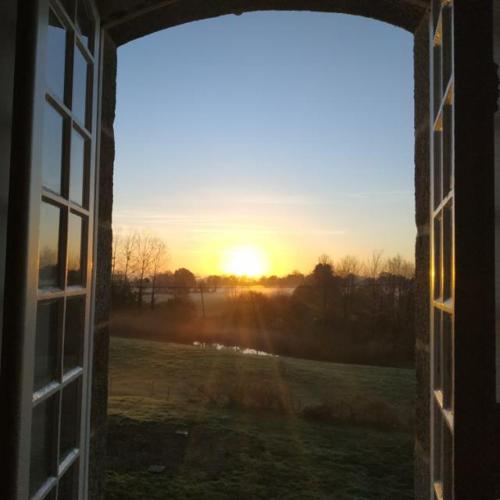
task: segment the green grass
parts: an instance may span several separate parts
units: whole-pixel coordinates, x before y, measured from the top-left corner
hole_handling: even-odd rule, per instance
[[[112,338],[110,379],[107,496],[110,500],[145,499],[413,499],[413,447],[412,422],[415,387],[414,372],[410,370],[335,364],[279,357],[250,356],[234,352],[139,340]],[[147,472],[150,465],[162,465],[166,469],[160,473]]]

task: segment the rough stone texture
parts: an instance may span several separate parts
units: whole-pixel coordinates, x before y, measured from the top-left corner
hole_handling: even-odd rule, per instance
[[[428,16],[425,15],[415,33],[414,46],[414,80],[415,114],[415,217],[417,228],[417,237],[415,250],[416,268],[415,341],[415,361],[417,384],[415,415],[415,499],[427,498],[429,490],[430,433],[429,394],[430,381],[429,324],[429,291],[430,287],[429,276],[430,240],[429,221],[430,199],[429,184],[430,169],[429,146],[429,60]]]
[[[106,449],[106,427],[102,427],[91,433],[91,444],[89,460],[89,494],[88,498],[92,500],[101,500],[105,498],[105,471]]]
[[[273,10],[333,12],[358,15],[384,21],[412,32],[416,29],[429,4],[428,0],[218,0],[99,0],[98,3],[104,26],[107,27],[115,42],[119,45],[162,29],[189,22],[230,14],[239,14],[252,11]]]
[[[116,47],[110,37],[105,35],[103,39],[103,71],[100,150],[100,165],[98,177],[99,189],[99,197],[97,205],[98,216],[96,269],[96,291],[95,320],[93,344],[93,357],[91,423],[89,470],[89,497],[96,500],[104,498],[106,451],[106,421],[107,411],[109,332],[108,326],[110,306],[112,231],[113,169],[115,152],[113,126],[115,111],[116,87],[116,66],[117,60]]]
[[[174,0],[161,2],[157,0],[100,0],[99,4],[104,24],[108,25],[104,53],[103,98],[99,188],[99,236],[97,262],[98,276],[97,287],[96,322],[94,345],[94,366],[90,478],[90,497],[97,500],[104,496],[105,425],[107,384],[109,296],[111,255],[111,215],[112,205],[114,146],[113,124],[115,113],[116,81],[116,46],[161,29],[196,20],[227,14],[258,10],[302,10],[349,13],[386,21],[415,33],[414,65],[415,71],[415,187],[417,238],[415,250],[417,275],[416,334],[417,402],[416,406],[415,477],[417,500],[427,498],[429,490],[429,276],[429,79],[427,0],[246,0],[228,1]],[[162,3],[162,8],[152,8]]]

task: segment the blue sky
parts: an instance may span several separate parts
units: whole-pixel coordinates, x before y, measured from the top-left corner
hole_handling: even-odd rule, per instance
[[[357,17],[332,14],[284,12],[264,12],[230,16],[182,25],[138,40],[119,48],[117,102],[114,225],[121,232],[144,228],[164,238],[169,248],[171,268],[186,266],[201,274],[220,271],[221,257],[225,249],[239,245],[254,245],[268,254],[271,271],[281,274],[296,269],[308,272],[320,254],[327,253],[335,259],[350,253],[365,259],[374,249],[383,249],[386,256],[399,253],[412,261],[415,235],[413,187],[413,85],[412,37],[409,33],[380,22]]]

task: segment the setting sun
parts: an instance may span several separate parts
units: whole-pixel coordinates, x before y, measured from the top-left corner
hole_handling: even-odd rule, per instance
[[[227,250],[223,254],[221,266],[224,273],[232,275],[254,277],[263,275],[268,271],[269,265],[268,259],[265,253],[259,248],[252,246],[238,246]]]

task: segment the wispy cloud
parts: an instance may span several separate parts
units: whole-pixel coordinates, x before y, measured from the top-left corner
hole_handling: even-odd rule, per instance
[[[157,213],[146,210],[117,211],[114,215],[114,227],[126,231],[142,228],[155,228],[162,231],[172,230],[176,234],[182,233],[203,234],[226,234],[231,233],[296,235],[311,236],[337,236],[347,234],[345,229],[332,228],[328,229],[311,227],[295,226],[288,220],[286,224],[264,223],[249,219],[249,215],[243,216],[235,214],[222,213],[202,215],[179,213]]]
[[[378,198],[376,199],[385,198],[395,198],[411,196],[414,194],[411,190],[394,190],[390,191],[370,191],[362,192],[346,193],[347,198],[360,199],[371,199]]]

